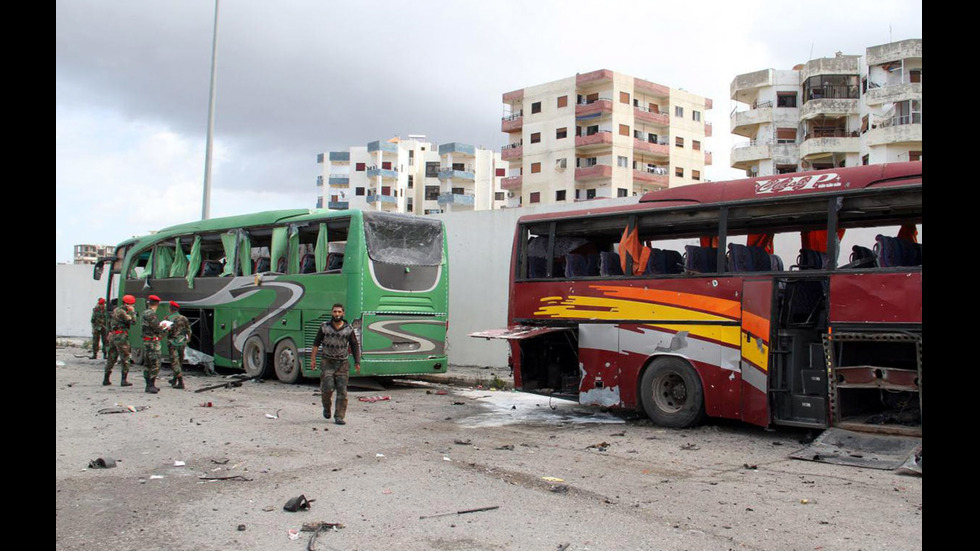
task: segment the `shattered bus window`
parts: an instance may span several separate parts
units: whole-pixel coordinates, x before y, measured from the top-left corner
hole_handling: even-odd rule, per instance
[[[372,260],[394,264],[413,266],[436,266],[442,262],[443,239],[441,223],[437,220],[408,215],[374,212],[365,212],[363,216],[368,254]]]

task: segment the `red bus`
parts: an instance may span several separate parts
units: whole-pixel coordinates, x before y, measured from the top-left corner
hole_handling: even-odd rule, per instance
[[[831,169],[691,185],[647,193],[634,204],[523,216],[518,220],[513,244],[507,329],[475,333],[471,336],[508,339],[515,386],[520,390],[573,398],[586,405],[643,410],[657,425],[689,428],[707,416],[734,419],[761,426],[828,427],[921,436],[921,325],[922,315],[921,228],[922,208],[921,161]]]

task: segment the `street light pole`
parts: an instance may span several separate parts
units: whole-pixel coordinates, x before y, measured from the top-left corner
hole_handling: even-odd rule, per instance
[[[209,107],[206,152],[202,213],[202,220],[208,219],[210,211],[211,171],[211,162],[214,122],[214,111],[216,92],[216,53],[218,22],[218,10],[219,0],[215,0],[215,6],[214,25],[212,49],[211,72]]]

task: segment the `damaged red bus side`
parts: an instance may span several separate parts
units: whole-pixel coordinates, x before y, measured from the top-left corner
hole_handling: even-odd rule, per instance
[[[922,319],[921,226],[921,161],[834,169],[684,186],[646,194],[634,205],[523,216],[518,221],[513,245],[507,329],[472,335],[509,339],[515,386],[521,390],[576,398],[581,404],[643,410],[657,423],[669,427],[692,427],[706,416],[736,419],[761,426],[837,427],[912,435],[921,434],[921,323]]]

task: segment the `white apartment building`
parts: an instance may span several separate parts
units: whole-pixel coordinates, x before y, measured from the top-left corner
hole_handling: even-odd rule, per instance
[[[921,159],[922,141],[921,118],[921,39],[911,39],[867,48],[864,56],[838,54],[833,58],[814,59],[789,70],[768,69],[736,76],[730,86],[731,99],[738,102],[731,115],[730,127],[732,134],[749,138],[747,142],[734,145],[731,155],[731,167],[744,170],[748,176],[762,176],[790,172]]]
[[[502,148],[501,158],[512,163],[502,186],[513,206],[629,196],[653,190],[705,181],[704,168],[712,162],[711,153],[705,149],[705,138],[712,136],[711,124],[706,122],[706,111],[712,108],[712,100],[685,91],[609,70],[603,69],[505,93],[502,97],[504,108],[501,128],[508,136],[508,144]]]
[[[394,138],[384,141],[374,141],[366,145],[318,155],[317,161],[323,165],[322,174],[317,179],[317,208],[379,210],[404,213],[423,214],[493,209],[507,206],[506,193],[501,184],[509,164],[501,160],[500,153],[490,149],[457,142],[436,145],[427,141],[425,136],[410,135],[408,139]]]
[[[114,254],[115,249],[115,245],[81,244],[74,245],[74,264],[93,264],[101,257],[110,256]]]

